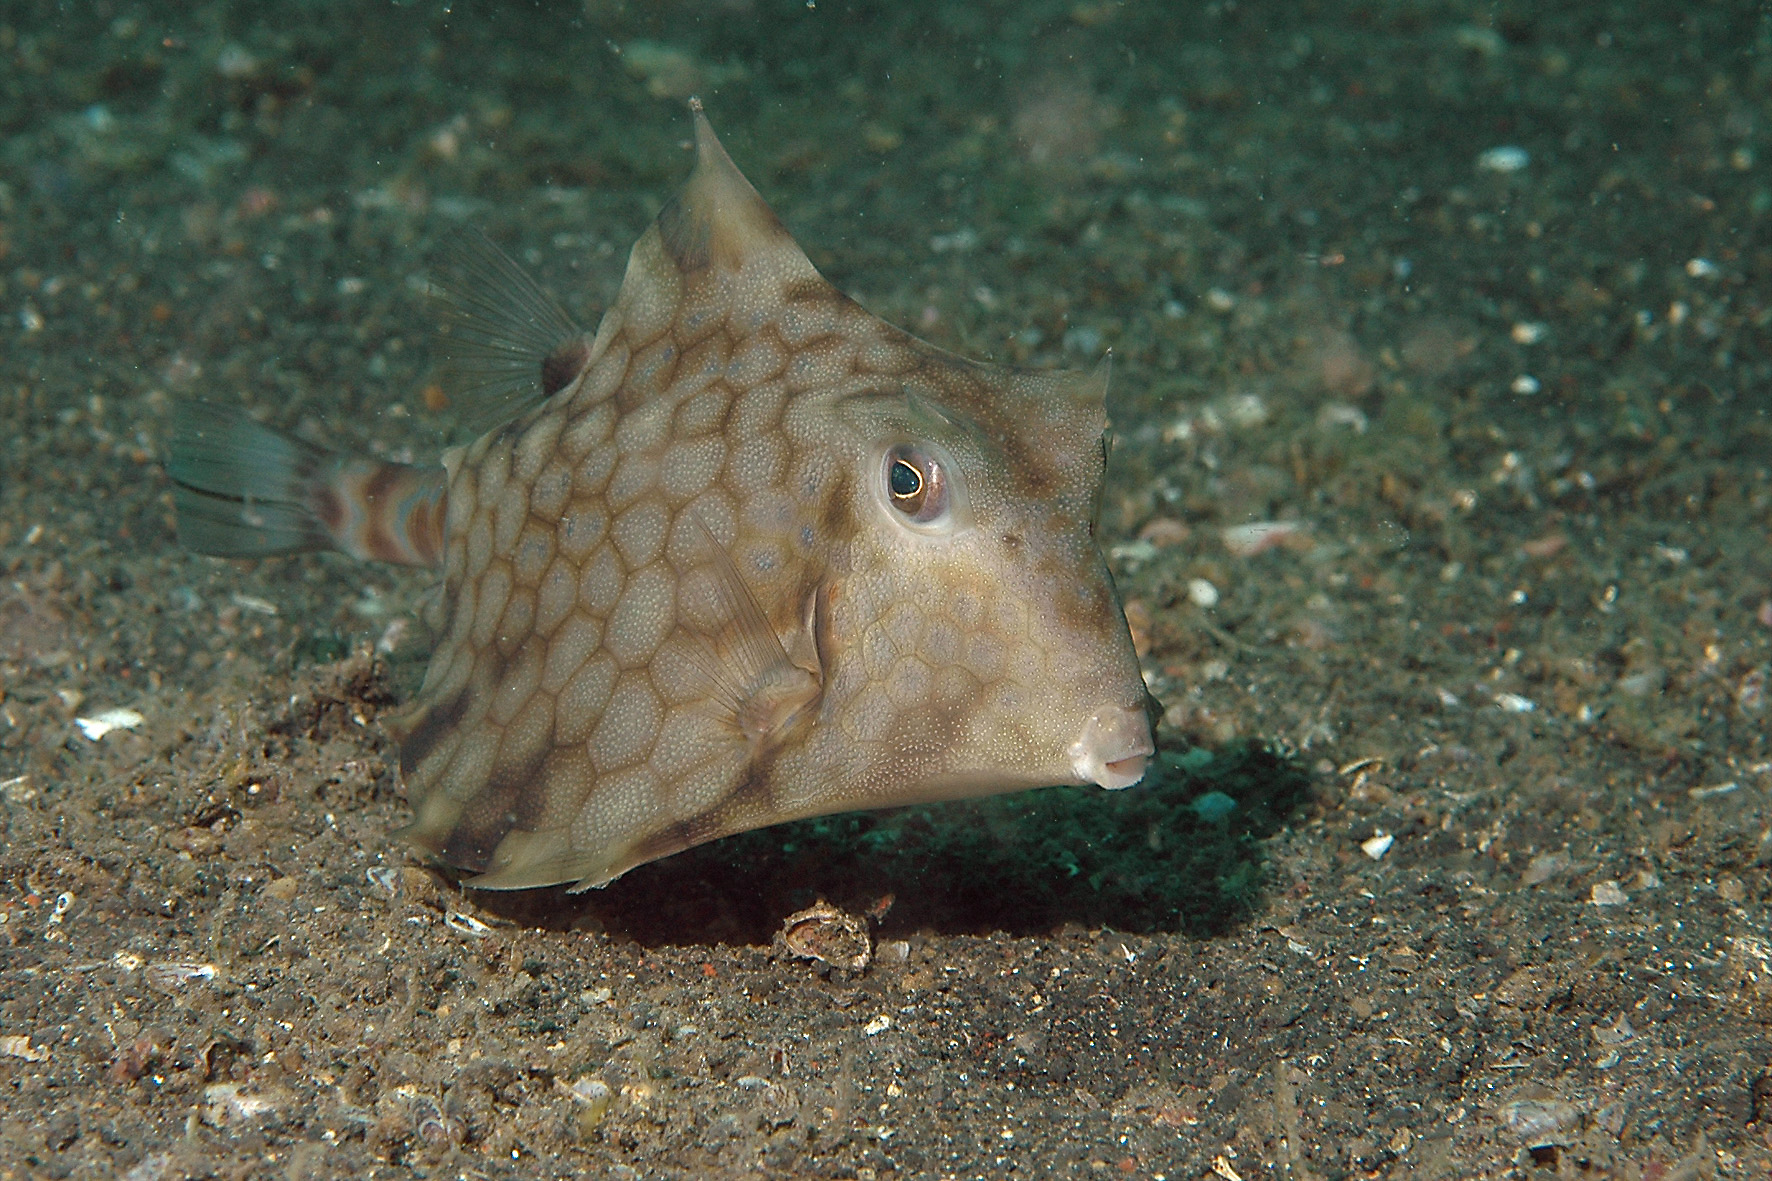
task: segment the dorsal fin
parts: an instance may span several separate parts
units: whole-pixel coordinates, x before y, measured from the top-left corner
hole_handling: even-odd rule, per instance
[[[782,223],[728,156],[698,104],[693,104],[697,163],[683,188],[668,201],[632,250],[618,300],[600,327],[590,353],[595,359],[619,332],[633,341],[649,341],[675,329],[693,339],[699,324],[718,319],[752,325],[773,318],[791,294],[803,296],[814,289],[836,296]],[[649,391],[630,390],[635,402]]]
[[[518,416],[571,383],[589,358],[589,341],[562,306],[519,265],[476,229],[465,229],[448,240],[439,258],[430,292],[443,309],[440,337],[447,360],[449,393],[464,425],[476,434]]]
[[[697,100],[692,100],[697,162],[684,187],[662,209],[657,220],[661,243],[679,271],[688,274],[710,267],[731,275],[767,268],[779,284],[819,275],[780,220],[740,171],[723,148]]]

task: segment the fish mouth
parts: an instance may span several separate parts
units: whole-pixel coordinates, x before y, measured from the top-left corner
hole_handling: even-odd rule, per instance
[[[1081,737],[1068,748],[1073,768],[1080,779],[1110,790],[1126,788],[1141,780],[1155,751],[1148,720],[1143,711],[1124,707],[1116,707],[1093,715],[1084,726]]]

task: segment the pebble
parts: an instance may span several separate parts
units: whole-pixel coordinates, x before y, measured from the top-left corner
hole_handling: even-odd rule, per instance
[[[1320,408],[1317,417],[1317,425],[1323,429],[1340,428],[1351,429],[1355,434],[1364,435],[1369,427],[1369,417],[1357,407],[1343,403],[1327,403]]]
[[[203,1122],[219,1128],[252,1121],[276,1111],[279,1097],[269,1093],[249,1093],[247,1084],[229,1082],[212,1084],[204,1089]]]
[[[31,1062],[42,1062],[49,1059],[50,1051],[46,1048],[32,1047],[29,1035],[0,1035],[0,1055],[17,1058]]]
[[[208,984],[217,977],[217,968],[214,964],[187,962],[159,962],[148,964],[143,975],[148,984],[160,991],[170,993],[179,991],[194,983]]]
[[[1162,547],[1179,544],[1186,541],[1192,532],[1186,524],[1173,518],[1157,517],[1146,523],[1138,532],[1138,539],[1157,547]]]
[[[1505,174],[1517,172],[1524,169],[1530,161],[1529,153],[1523,148],[1512,145],[1502,145],[1487,149],[1478,155],[1476,163],[1479,170]]]
[[[1222,540],[1227,551],[1238,557],[1251,557],[1272,548],[1292,544],[1304,533],[1303,525],[1295,521],[1262,521],[1227,527],[1222,532]]]
[[[1515,1134],[1521,1144],[1530,1149],[1540,1148],[1567,1143],[1580,1118],[1580,1110],[1572,1104],[1554,1099],[1524,1099],[1507,1104],[1502,1110],[1502,1123]]]
[[[367,868],[365,872],[366,879],[391,898],[399,895],[401,883],[399,869],[391,866],[382,866]]]
[[[104,711],[92,717],[75,717],[74,723],[88,740],[96,742],[114,730],[132,730],[141,725],[146,718],[138,711],[127,708],[117,708]]]
[[[1229,795],[1221,791],[1214,790],[1204,793],[1190,802],[1189,806],[1203,821],[1214,823],[1226,820],[1238,807],[1237,801]]]
[[[1595,1041],[1602,1046],[1611,1047],[1626,1044],[1634,1040],[1637,1035],[1626,1014],[1620,1012],[1609,1025],[1594,1024],[1591,1028],[1591,1033]]]
[[[578,1108],[576,1121],[581,1135],[587,1135],[602,1119],[613,1101],[613,1090],[603,1079],[592,1077],[582,1077],[569,1084],[556,1079],[556,1086],[568,1096]]]
[[[489,925],[466,913],[453,911],[445,916],[445,925],[454,931],[476,939],[485,938],[492,934],[492,929]]]
[[[1532,858],[1522,876],[1522,883],[1528,886],[1539,885],[1553,878],[1569,867],[1571,860],[1568,854],[1561,852],[1536,855]]]

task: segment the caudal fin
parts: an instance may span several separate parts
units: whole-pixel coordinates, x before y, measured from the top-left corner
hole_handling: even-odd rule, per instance
[[[242,410],[198,401],[184,401],[175,406],[165,468],[173,483],[180,543],[195,552],[224,557],[256,557],[333,548],[333,538],[317,509],[336,457],[322,448],[258,423]]]
[[[446,474],[442,466],[422,467],[340,455],[259,423],[240,409],[193,401],[179,404],[174,413],[165,468],[172,481],[181,543],[194,552],[241,559],[334,548],[355,557],[407,565],[434,566],[440,563],[446,502]]]

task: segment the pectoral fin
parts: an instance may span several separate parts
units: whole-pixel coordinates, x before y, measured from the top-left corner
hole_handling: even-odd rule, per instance
[[[822,697],[824,678],[816,637],[795,637],[794,646],[798,660],[792,658],[729,553],[697,517],[696,522],[707,561],[685,576],[706,578],[720,624],[709,626],[686,620],[687,654],[707,681],[709,704],[755,752],[775,746],[805,717]],[[817,595],[806,610],[809,629],[815,627]]]

